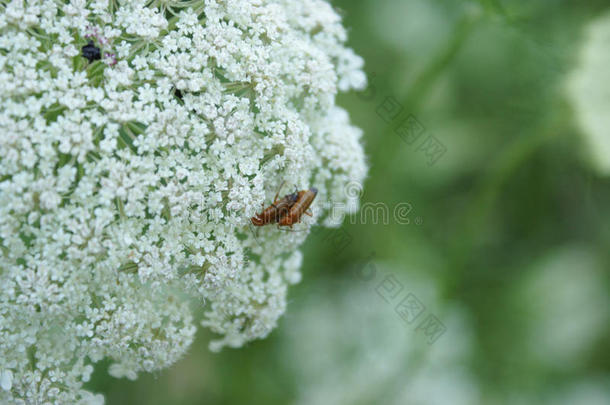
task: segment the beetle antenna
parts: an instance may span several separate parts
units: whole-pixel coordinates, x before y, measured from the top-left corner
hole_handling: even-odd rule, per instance
[[[280,185],[274,198],[274,202],[277,201],[278,197],[280,193],[281,189],[285,183],[285,180],[283,180]]]

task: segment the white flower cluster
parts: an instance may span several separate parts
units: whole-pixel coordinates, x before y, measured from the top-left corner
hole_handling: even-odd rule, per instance
[[[295,405],[337,404],[389,404],[472,405],[481,404],[479,383],[467,367],[473,348],[473,335],[466,312],[454,305],[443,304],[440,299],[437,285],[428,275],[404,274],[404,263],[376,263],[375,269],[381,273],[373,279],[365,281],[357,277],[354,281],[334,283],[328,279],[313,288],[303,299],[303,304],[290,313],[285,322],[287,327],[282,328],[279,363],[287,367],[286,375],[298,389]],[[426,336],[417,327],[418,321],[408,324],[396,313],[395,306],[379,294],[379,285],[388,274],[397,274],[396,279],[423,301],[428,308],[446,307],[441,316],[447,332],[431,345],[426,342]]]
[[[600,175],[610,176],[610,115],[608,111],[610,107],[610,73],[608,69],[610,62],[610,13],[604,13],[594,19],[588,26],[583,36],[584,40],[580,50],[579,60],[569,78],[567,85],[567,94],[572,103],[578,125],[582,131],[583,138],[593,167]]]
[[[335,93],[365,85],[361,59],[345,46],[346,34],[339,17],[325,0],[213,0],[85,1],[16,0],[0,3],[0,403],[96,403],[104,400],[83,389],[98,360],[111,358],[110,374],[135,379],[138,372],[165,368],[185,353],[195,334],[192,297],[205,309],[203,324],[221,336],[210,347],[238,347],[250,340],[267,336],[285,310],[287,286],[298,281],[301,255],[298,249],[312,223],[329,216],[320,199],[349,200],[341,191],[349,181],[362,181],[367,172],[358,129],[351,126],[346,113],[335,105]],[[268,204],[282,182],[292,189],[319,188],[313,218],[298,226],[300,232],[285,232],[273,226],[262,227],[256,236],[249,228],[250,218]],[[97,52],[85,55],[83,46]]]
[[[604,281],[604,270],[600,260],[593,250],[584,246],[568,245],[551,250],[538,258],[527,274],[516,287],[514,309],[529,315],[522,320],[520,329],[524,344],[520,352],[538,363],[540,367],[568,372],[579,369],[597,342],[601,341],[610,319],[610,295]]]

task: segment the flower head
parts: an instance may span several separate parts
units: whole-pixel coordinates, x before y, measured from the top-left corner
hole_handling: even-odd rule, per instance
[[[568,80],[567,93],[573,104],[577,121],[582,131],[584,140],[593,167],[602,175],[610,175],[610,118],[608,114],[610,95],[610,75],[607,68],[610,61],[609,41],[610,37],[610,13],[606,13],[593,20],[587,28],[578,63]]]
[[[317,187],[320,198],[346,199],[340,192],[348,181],[363,181],[366,171],[359,130],[351,125],[346,113],[335,105],[335,93],[363,84],[360,58],[343,45],[347,37],[339,17],[324,0],[231,0],[130,2],[72,0],[68,2],[14,0],[0,6],[0,386],[0,401],[75,403],[101,401],[81,387],[93,371],[92,364],[108,356],[114,361],[109,371],[113,376],[135,378],[138,372],[165,368],[184,354],[196,330],[187,297],[195,296],[206,311],[203,324],[221,336],[210,347],[238,347],[250,340],[267,336],[285,310],[287,285],[298,281],[301,256],[298,248],[308,233],[262,229],[257,238],[248,230],[249,219],[268,203],[282,182],[300,189]],[[303,229],[328,216],[327,208],[317,205],[313,219]]]

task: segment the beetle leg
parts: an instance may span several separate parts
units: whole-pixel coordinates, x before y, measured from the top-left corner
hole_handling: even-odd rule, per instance
[[[309,229],[308,228],[302,229],[292,229],[292,226],[291,229],[280,229],[281,231],[286,232],[305,232]]]

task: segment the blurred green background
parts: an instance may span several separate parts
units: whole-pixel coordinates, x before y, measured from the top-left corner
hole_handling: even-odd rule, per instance
[[[349,110],[353,123],[362,128],[370,170],[362,196],[362,203],[385,203],[391,212],[400,203],[410,204],[409,223],[363,221],[359,214],[335,230],[315,230],[304,245],[303,282],[290,290],[288,311],[271,337],[239,349],[213,354],[206,347],[212,336],[201,330],[187,357],[158,375],[142,375],[135,382],[108,377],[105,364],[99,365],[88,388],[103,393],[110,404],[610,404],[610,180],[592,166],[566,85],[576,66],[589,22],[610,9],[607,1],[528,0],[357,0],[332,0],[349,30],[349,45],[365,59],[369,85],[365,92],[340,95],[338,103]],[[426,151],[401,139],[394,130],[410,114],[423,140],[430,135],[447,151],[432,165]],[[402,320],[395,306],[410,292],[426,310],[413,323]],[[430,313],[441,322],[445,331],[432,345],[420,323]],[[389,120],[388,106],[401,110],[402,115]],[[601,75],[600,85],[610,86]]]

